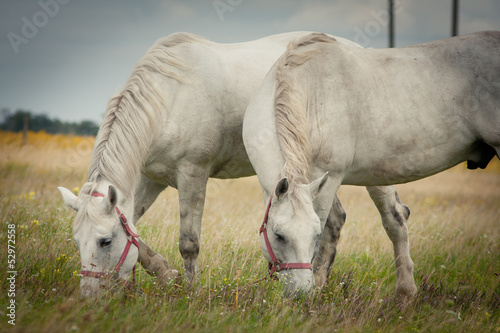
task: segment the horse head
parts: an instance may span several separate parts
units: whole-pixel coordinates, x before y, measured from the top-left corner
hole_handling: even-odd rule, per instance
[[[126,216],[132,216],[133,208],[132,202],[112,184],[97,184],[87,183],[82,188],[78,197],[69,190],[63,187],[58,187],[65,203],[77,212],[73,225],[73,237],[79,251],[81,259],[81,295],[85,297],[96,295],[100,287],[104,286],[108,277],[115,281],[117,278],[125,280],[135,268],[139,252],[138,236],[132,221],[128,222]]]
[[[277,184],[274,195],[270,198],[264,221],[260,230],[260,241],[262,252],[268,261],[271,275],[276,271],[283,286],[285,297],[296,297],[310,292],[314,286],[314,278],[312,268],[312,262],[318,250],[322,232],[321,222],[313,207],[313,200],[319,192],[328,178],[326,173],[324,176],[307,185],[296,184],[292,190],[287,178],[282,178]]]

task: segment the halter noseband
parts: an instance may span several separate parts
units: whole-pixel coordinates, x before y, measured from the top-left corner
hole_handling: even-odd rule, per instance
[[[277,259],[273,251],[268,238],[267,231],[267,224],[269,212],[271,205],[272,200],[272,196],[271,196],[266,210],[263,222],[259,230],[259,234],[263,234],[267,249],[273,263],[268,263],[269,275],[272,276],[274,272],[278,272],[282,270],[297,269],[312,269],[312,265],[309,263],[280,263]]]
[[[125,261],[130,249],[131,245],[134,244],[139,251],[139,243],[137,239],[140,236],[131,230],[129,226],[126,218],[116,206],[115,208],[125,232],[127,236],[127,243],[121,256],[113,271],[118,274]],[[80,274],[85,277],[100,278],[105,277],[109,277],[111,273],[105,272],[100,272],[81,270]],[[96,191],[91,194],[94,197],[105,197],[105,195]],[[133,268],[133,282],[135,283],[136,264]],[[126,283],[127,287],[131,284]]]

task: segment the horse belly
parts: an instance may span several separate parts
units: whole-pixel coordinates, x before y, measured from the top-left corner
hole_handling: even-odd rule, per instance
[[[342,183],[348,185],[371,186],[381,186],[405,183],[421,179],[443,171],[463,161],[463,159],[456,159],[451,163],[436,163],[431,165],[422,163],[410,158],[408,160],[389,158],[380,161],[376,161],[372,164],[356,165],[350,168],[346,174]]]
[[[210,177],[214,178],[223,179],[228,179],[244,177],[255,175],[255,172],[248,158],[234,158],[224,162],[214,165],[211,172]]]
[[[215,151],[210,162],[210,178],[228,179],[244,177],[255,175],[255,172],[250,162],[242,140],[242,135],[241,130],[242,124],[242,120],[239,118],[236,126],[227,126],[220,138],[220,144]]]
[[[347,171],[344,180],[343,184],[370,186],[376,186],[389,185],[410,182],[430,176],[452,167],[466,160],[474,151],[475,144],[471,142],[460,142],[460,138],[449,137],[450,141],[439,145],[421,145],[417,144],[405,146],[400,145],[386,146],[385,153],[375,153],[380,146],[372,148],[372,153],[367,153],[363,155],[356,154],[352,164]]]

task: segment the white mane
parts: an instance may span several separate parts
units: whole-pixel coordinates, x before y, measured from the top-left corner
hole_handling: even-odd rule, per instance
[[[287,177],[291,185],[291,190],[298,185],[309,184],[311,175],[310,167],[312,156],[312,149],[309,141],[310,131],[307,116],[307,101],[302,89],[296,89],[302,85],[294,74],[293,69],[307,62],[318,50],[317,46],[306,47],[316,43],[332,43],[337,41],[332,37],[317,32],[289,43],[287,50],[277,63],[276,76],[277,85],[274,104],[275,108],[276,129],[280,146],[285,162],[281,177]]]
[[[97,183],[102,179],[106,179],[125,193],[129,193],[135,182],[148,153],[149,148],[161,123],[161,112],[167,108],[165,101],[157,83],[158,74],[182,82],[182,73],[189,69],[183,60],[182,56],[175,47],[184,43],[210,43],[195,34],[177,33],[156,42],[137,65],[122,92],[116,96],[111,98],[107,106],[106,111],[97,136],[88,172],[87,183]],[[90,194],[93,186],[85,186],[81,189],[83,194]]]

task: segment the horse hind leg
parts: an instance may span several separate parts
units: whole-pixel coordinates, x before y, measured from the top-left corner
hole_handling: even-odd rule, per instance
[[[337,196],[335,198],[326,221],[319,247],[318,253],[313,263],[313,270],[315,275],[316,285],[320,287],[326,284],[329,272],[336,255],[336,249],[340,236],[340,232],[345,222],[346,216],[345,212]]]
[[[396,270],[396,296],[404,301],[414,296],[417,291],[413,275],[413,262],[410,256],[407,223],[410,213],[409,208],[401,202],[397,193],[393,186],[386,186],[382,187],[366,187],[381,216],[383,225],[386,232],[393,244]]]

